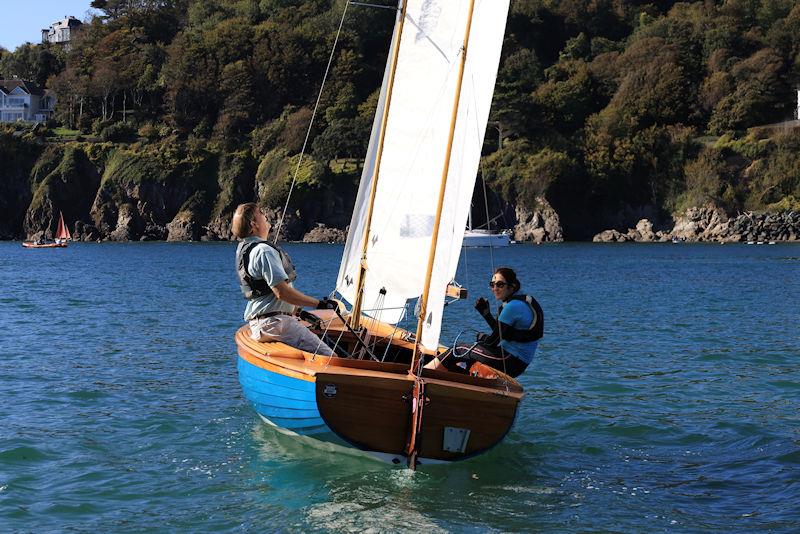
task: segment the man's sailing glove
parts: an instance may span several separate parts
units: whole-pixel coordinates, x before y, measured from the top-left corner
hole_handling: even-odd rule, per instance
[[[315,309],[327,309],[336,310],[338,307],[336,301],[324,297],[320,299],[319,298],[319,302]]]

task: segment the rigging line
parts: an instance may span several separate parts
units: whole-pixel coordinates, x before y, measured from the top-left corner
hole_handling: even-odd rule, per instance
[[[398,11],[398,8],[393,6],[385,5],[373,4],[369,3],[352,1],[349,1],[346,3],[357,6],[377,8]]]
[[[346,2],[338,28],[323,78],[319,93],[316,100],[312,115],[305,137],[301,150],[299,159],[293,175],[292,180],[285,204],[274,235],[274,243],[277,243],[280,232],[288,207],[307,146],[323,92],[326,81],[329,74],[333,59],[345,18],[349,2]]]
[[[388,354],[389,348],[391,347],[391,343],[394,338],[399,326],[398,324],[394,324],[394,329],[390,336],[389,336],[386,348],[383,355],[381,359],[382,363],[386,358]]]
[[[344,330],[341,330],[338,337],[335,342],[333,347],[330,348],[334,351],[334,355],[337,355],[336,350],[338,348],[342,338],[344,334]],[[328,366],[332,358],[329,358],[325,368],[327,369]],[[347,350],[343,349],[346,354],[347,354]]]
[[[312,361],[315,361],[318,354],[319,349],[323,344],[323,337],[326,336],[332,322],[332,320],[328,320],[330,321],[325,322],[325,326],[323,332],[318,336],[319,340],[318,344],[314,351],[312,358]],[[320,320],[320,324],[324,321]]]
[[[374,353],[376,350],[378,341],[377,336],[372,335],[371,331],[375,330],[376,323],[381,314],[382,308],[384,301],[384,295],[379,294],[375,301],[375,306],[379,311],[373,316],[368,316],[369,318],[368,323],[362,323],[366,330],[364,337],[367,345]]]
[[[491,271],[494,272],[495,268],[493,253],[493,246],[491,236],[491,222],[489,218],[488,198],[487,194],[485,178],[485,167],[482,157],[479,161],[481,179],[484,202],[486,221],[486,225],[489,238],[489,247],[490,255]],[[476,97],[475,82],[474,75],[469,77],[473,87],[472,96],[474,109],[478,109]],[[475,113],[476,124],[475,124],[478,130],[481,128],[477,121],[478,113]],[[478,132],[479,138],[481,133],[479,130]]]
[[[466,241],[462,239],[462,255],[463,259],[464,279],[464,283],[465,287],[470,288],[469,279],[469,273],[467,257],[467,248]],[[470,208],[471,210],[471,205]]]
[[[488,222],[489,218],[488,201],[485,178],[485,169],[482,161],[481,163],[481,178],[483,190],[484,198],[485,209],[487,221],[487,229],[489,237],[489,246],[490,256],[491,270],[493,273],[495,269],[495,265],[493,253],[493,246],[491,236],[491,227]]]
[[[363,347],[371,358],[376,361],[380,361],[369,349],[363,341],[357,332],[350,327],[346,320],[341,314],[337,308],[335,311],[336,314],[342,321],[346,329],[354,336],[357,343]]]

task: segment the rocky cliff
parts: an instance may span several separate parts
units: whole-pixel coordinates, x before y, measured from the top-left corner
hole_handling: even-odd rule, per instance
[[[277,231],[286,196],[293,178],[297,176],[291,203],[280,228],[280,239],[313,242],[341,242],[345,239],[360,174],[360,163],[356,160],[338,160],[326,165],[310,157],[303,161],[279,148],[256,160],[248,152],[218,153],[201,149],[190,150],[183,141],[167,142],[153,145],[77,142],[48,144],[33,136],[0,135],[0,239],[52,237],[61,211],[76,240],[146,240],[193,241],[231,239],[231,217],[238,203],[257,200]],[[743,213],[732,217],[710,204],[673,215],[671,221],[658,220],[658,228],[647,218],[641,218],[634,228],[616,227],[594,235],[594,242],[708,241],[796,241],[800,236],[800,212],[792,211],[770,214]],[[504,213],[513,218],[513,238],[520,242],[545,243],[565,240],[560,215],[543,195],[523,206],[506,205]],[[620,220],[632,220],[627,212]]]
[[[231,218],[237,204],[250,201],[259,201],[276,229],[298,156],[289,156],[284,152],[267,154],[259,163],[246,152],[220,154],[204,150],[190,151],[180,142],[151,145],[78,142],[51,144],[3,135],[0,148],[0,239],[53,237],[61,211],[76,240],[106,240],[117,241],[150,240],[187,241],[232,239]],[[301,168],[289,208],[280,230],[281,238],[289,240],[342,241],[351,214],[360,168],[352,162],[329,167],[309,158]]]

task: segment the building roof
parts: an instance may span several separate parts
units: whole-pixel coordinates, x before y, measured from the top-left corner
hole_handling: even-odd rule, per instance
[[[54,22],[51,26],[52,29],[58,29],[70,27],[70,28],[80,26],[82,25],[82,22],[73,16],[67,16],[65,15],[64,19]]]
[[[0,89],[7,95],[9,94],[18,87],[22,88],[25,92],[32,95],[43,96],[45,91],[33,82],[20,79],[0,79]]]

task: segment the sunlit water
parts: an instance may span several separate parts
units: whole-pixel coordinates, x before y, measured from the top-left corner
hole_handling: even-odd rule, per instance
[[[502,445],[477,460],[415,472],[310,448],[263,425],[243,399],[236,376],[234,336],[244,305],[234,279],[234,244],[74,244],[63,250],[25,250],[17,243],[0,243],[0,531],[384,531],[388,530],[427,531],[799,531],[800,518],[800,246],[690,245],[593,245],[515,246],[494,252],[494,264],[512,266],[546,311],[546,332],[535,361],[521,380],[528,391],[514,429]],[[444,340],[451,341],[463,329],[470,338],[482,322],[470,305],[474,297],[487,294],[491,263],[488,251],[469,250],[460,280],[471,288],[470,300],[449,305]],[[297,287],[313,296],[327,294],[334,284],[342,247],[325,245],[288,245],[300,273]]]

